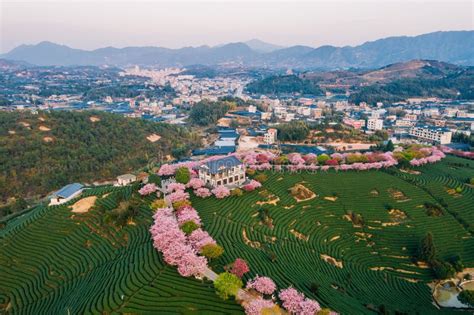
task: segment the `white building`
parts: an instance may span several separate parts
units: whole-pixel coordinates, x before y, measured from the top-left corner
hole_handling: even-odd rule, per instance
[[[59,205],[67,202],[78,196],[82,193],[83,189],[83,185],[78,183],[74,183],[65,186],[56,192],[52,194],[49,205]]]
[[[253,105],[249,105],[248,108],[248,112],[251,113],[256,113],[257,109],[257,107]]]
[[[383,120],[381,119],[373,118],[369,118],[367,121],[367,122],[366,126],[368,130],[382,130],[383,128]]]
[[[138,179],[137,178],[135,175],[131,174],[125,174],[123,175],[117,176],[117,186],[125,186],[134,182]]]
[[[267,144],[274,144],[277,140],[277,130],[273,128],[270,128],[264,135],[264,143]]]
[[[228,156],[223,158],[207,162],[199,167],[199,177],[207,186],[214,187],[222,185],[230,187],[240,186],[246,181],[245,168],[243,163],[234,156]]]
[[[427,141],[432,142],[436,142],[442,144],[447,144],[451,143],[452,132],[445,128],[440,128],[428,126],[415,126],[410,129],[409,134],[417,138]]]
[[[407,120],[401,119],[403,120],[396,120],[395,125],[399,127],[411,127],[415,125],[415,122],[413,121]]]

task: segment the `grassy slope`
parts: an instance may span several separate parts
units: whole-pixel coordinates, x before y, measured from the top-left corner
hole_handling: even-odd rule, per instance
[[[449,214],[436,218],[427,216],[421,205],[425,202],[436,202],[428,193],[404,180],[401,176],[415,178],[445,199],[450,209],[456,211],[469,222],[474,222],[474,190],[466,186],[461,197],[455,198],[446,193],[445,187],[458,187],[467,177],[474,176],[474,162],[449,157],[442,163],[422,168],[423,175],[391,175],[378,171],[362,172],[303,174],[290,175],[272,174],[263,187],[281,199],[277,206],[265,205],[273,219],[274,230],[260,224],[256,215],[259,207],[255,202],[265,199],[257,192],[222,200],[210,199],[194,199],[193,203],[200,213],[207,229],[226,250],[224,260],[241,257],[249,261],[252,272],[273,277],[281,288],[293,284],[299,289],[341,313],[350,314],[372,313],[364,305],[371,304],[377,307],[383,304],[390,310],[426,313],[436,312],[426,282],[433,280],[430,272],[414,265],[410,258],[415,251],[420,238],[428,231],[432,231],[440,257],[446,258],[459,253],[467,266],[474,267],[474,237]],[[302,180],[320,196],[312,201],[296,203],[286,190]],[[408,216],[407,220],[398,226],[382,226],[382,222],[392,222],[387,210],[388,206],[405,211]],[[277,260],[272,263],[261,249],[247,246],[242,233],[244,228],[249,239],[264,244],[277,254]],[[366,222],[365,228],[356,228],[342,217],[347,209],[362,214]],[[387,191],[390,187],[400,190],[411,200],[397,203]],[[320,259],[320,254],[327,254],[344,263],[343,269],[337,268]],[[290,232],[291,228],[309,237],[308,241],[300,240]],[[324,200],[323,196],[331,196],[334,192],[340,196],[335,202]],[[312,282],[320,285],[316,296],[309,291]],[[449,163],[467,162],[468,166],[452,168]],[[396,270],[369,270],[377,267],[392,267]],[[374,188],[380,192],[375,198],[369,194]],[[283,206],[295,206],[289,210]],[[447,309],[438,313],[450,313]]]
[[[230,313],[241,313],[241,307],[233,302],[224,302],[217,297],[211,283],[180,277],[174,268],[167,266],[152,245],[148,230],[151,223],[151,211],[143,207],[135,226],[130,225],[121,230],[102,224],[98,213],[94,212],[73,215],[65,205],[49,208],[41,206],[31,212],[7,222],[7,227],[0,231],[0,313],[7,311],[15,314],[78,314],[114,312],[176,314],[189,313],[215,314]],[[111,209],[116,206],[112,194],[102,199]],[[106,193],[109,189],[96,189],[93,193],[99,195]]]

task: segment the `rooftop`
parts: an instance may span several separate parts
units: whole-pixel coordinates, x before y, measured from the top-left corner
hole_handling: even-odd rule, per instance
[[[242,162],[234,156],[230,156],[211,161],[208,162],[201,166],[201,168],[208,170],[210,174],[216,174],[219,172],[242,164]]]
[[[83,188],[83,185],[78,183],[73,183],[65,186],[53,194],[53,196],[61,197],[62,198],[68,198],[76,193]]]

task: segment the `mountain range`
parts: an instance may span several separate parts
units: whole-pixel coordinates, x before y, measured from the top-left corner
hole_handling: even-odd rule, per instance
[[[124,67],[133,65],[163,67],[168,66],[211,65],[240,66],[266,68],[319,69],[329,70],[355,68],[375,68],[394,63],[415,59],[426,59],[437,60],[462,65],[474,66],[474,31],[449,31],[430,33],[412,37],[404,36],[386,38],[368,42],[357,46],[350,46],[338,47],[328,45],[315,48],[307,46],[293,46],[284,48],[257,40],[233,43],[212,47],[208,46],[190,47],[175,49],[160,47],[129,47],[121,48],[107,47],[89,51],[70,47],[49,42],[44,42],[34,45],[21,45],[0,57],[9,60],[21,61],[40,66],[105,65]]]

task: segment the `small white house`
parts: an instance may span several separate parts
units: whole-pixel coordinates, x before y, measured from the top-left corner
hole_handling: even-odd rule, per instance
[[[67,202],[78,196],[82,193],[83,189],[83,185],[78,183],[74,183],[65,186],[56,192],[52,194],[49,205],[59,205]]]
[[[137,179],[137,177],[135,175],[131,174],[126,174],[118,176],[117,177],[117,186],[125,186],[130,184],[136,181]]]

